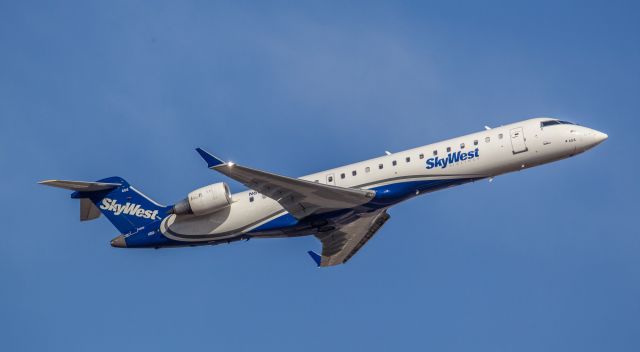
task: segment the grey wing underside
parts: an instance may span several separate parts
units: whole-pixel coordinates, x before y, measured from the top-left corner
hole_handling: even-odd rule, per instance
[[[323,267],[337,265],[345,263],[359,251],[375,234],[390,217],[385,210],[375,212],[362,214],[360,218],[348,224],[334,230],[314,235],[322,242],[322,254],[318,255],[312,252],[309,253],[319,266]]]

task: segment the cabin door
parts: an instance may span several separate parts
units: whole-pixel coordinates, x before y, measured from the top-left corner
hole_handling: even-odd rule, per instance
[[[528,149],[526,145],[526,142],[523,131],[523,128],[515,128],[510,130],[510,136],[513,153],[514,154],[520,153],[522,152],[526,152]]]

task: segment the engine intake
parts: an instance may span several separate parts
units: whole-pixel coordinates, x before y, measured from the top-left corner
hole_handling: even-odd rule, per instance
[[[173,206],[172,213],[179,215],[193,214],[194,215],[202,215],[212,213],[228,207],[232,203],[232,199],[230,189],[226,183],[220,182],[197,189],[189,193],[187,197]]]

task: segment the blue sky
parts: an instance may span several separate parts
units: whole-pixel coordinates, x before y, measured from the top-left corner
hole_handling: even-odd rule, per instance
[[[638,194],[636,145],[640,104],[640,6],[635,2],[602,1],[310,2],[110,1],[0,2],[0,148],[3,233],[0,243],[0,351],[17,351],[334,350],[535,351],[636,351],[640,349],[640,241],[636,224]],[[66,192],[35,185],[38,180],[53,178],[91,180],[118,174],[159,202],[168,204],[183,198],[191,189],[224,180],[237,192],[243,187],[207,169],[192,148],[201,146],[225,158],[278,173],[297,176],[480,130],[485,125],[493,126],[542,115],[570,120],[609,133],[610,139],[592,151],[564,161],[420,197],[390,210],[391,220],[348,265],[322,270],[315,267],[305,251],[321,248],[314,238],[259,240],[222,246],[164,250],[119,250],[108,245],[117,232],[104,218],[83,224],[78,221],[78,205]]]

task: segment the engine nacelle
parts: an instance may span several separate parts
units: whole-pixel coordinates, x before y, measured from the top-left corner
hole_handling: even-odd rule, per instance
[[[173,213],[179,215],[191,214],[196,215],[202,215],[212,213],[228,207],[232,202],[230,190],[226,183],[220,182],[197,189],[189,193],[185,199],[175,204],[172,210]]]

